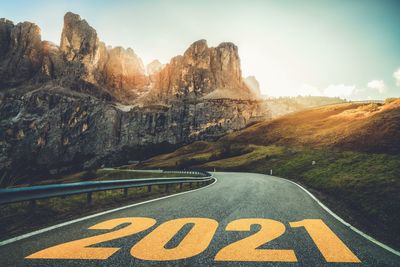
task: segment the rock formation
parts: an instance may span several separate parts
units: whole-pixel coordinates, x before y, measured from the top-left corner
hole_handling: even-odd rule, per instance
[[[71,80],[80,80],[93,86],[107,91],[119,101],[128,102],[132,102],[139,96],[146,92],[148,88],[149,80],[146,76],[142,61],[134,52],[131,48],[125,49],[121,47],[107,48],[104,43],[100,42],[96,31],[86,21],[81,19],[79,15],[68,12],[64,18],[64,25],[61,38],[60,49],[63,57],[67,63],[65,68],[76,75]],[[61,79],[69,75],[64,72],[59,75]]]
[[[150,77],[151,76],[161,71],[164,66],[159,60],[153,60],[153,61],[149,63],[146,67],[147,73]]]
[[[236,99],[255,99],[256,97],[245,84],[241,75],[240,62],[238,54],[238,49],[233,43],[222,43],[218,46],[209,48],[205,40],[199,40],[191,45],[185,52],[183,56],[178,56],[174,58],[156,75],[155,84],[149,94],[149,99],[165,102],[176,99],[200,99],[204,98],[215,99],[225,98]]]
[[[42,47],[40,29],[37,25],[29,22],[25,22],[14,25],[12,22],[5,19],[0,19],[0,86],[3,87],[19,85],[23,82],[32,78],[40,69],[42,61]]]
[[[256,78],[255,76],[249,76],[244,79],[245,83],[252,91],[257,97],[261,97],[261,93],[259,83]]]
[[[147,75],[141,60],[132,50],[119,47],[110,48],[100,41],[95,30],[76,14],[66,13],[60,46],[41,39],[39,26],[28,22],[16,24],[4,19],[0,21],[0,177],[18,177],[55,174],[106,164],[120,164],[132,159],[141,159],[156,148],[159,153],[161,147],[172,147],[198,140],[213,140],[229,132],[243,128],[249,123],[264,118],[267,114],[258,98],[245,83],[241,76],[240,63],[237,46],[230,43],[223,43],[216,47],[209,48],[204,40],[193,43],[183,55],[174,58],[165,66],[156,60],[147,66]]]
[[[81,19],[79,15],[68,12],[64,17],[64,24],[61,36],[60,49],[67,61],[82,63],[86,70],[88,75],[93,75],[93,73],[96,68],[100,58],[100,42],[98,38],[96,30],[91,27],[86,21]]]
[[[101,75],[103,79],[103,83],[109,91],[121,98],[133,101],[138,97],[142,95],[148,91],[149,80],[145,73],[144,66],[142,61],[131,48],[125,49],[121,47],[116,47],[109,50],[107,54],[107,58],[101,72]]]

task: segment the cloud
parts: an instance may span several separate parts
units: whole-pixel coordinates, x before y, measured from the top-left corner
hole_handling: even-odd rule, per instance
[[[396,81],[396,85],[399,86],[400,86],[400,68],[399,68],[393,73],[393,77],[394,77]]]
[[[344,98],[352,96],[354,93],[356,88],[355,85],[350,85],[338,84],[336,85],[330,85],[326,88],[323,91],[325,96],[334,97],[344,97]]]
[[[386,86],[383,80],[373,80],[369,82],[368,81],[367,87],[378,91],[381,95],[386,90]],[[400,77],[400,70],[399,72],[399,79]]]

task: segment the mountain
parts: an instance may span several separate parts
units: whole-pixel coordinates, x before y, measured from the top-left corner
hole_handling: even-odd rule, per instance
[[[216,47],[208,47],[206,40],[199,40],[191,45],[182,56],[175,57],[156,75],[154,87],[149,92],[149,101],[161,101],[167,104],[170,100],[179,99],[212,99],[219,98],[242,99],[258,99],[245,84],[241,74],[240,61],[238,53],[238,49],[233,43],[223,43]]]
[[[163,65],[160,61],[156,59],[149,63],[146,67],[147,73],[150,77],[155,74],[162,70],[163,69],[165,65]]]
[[[198,140],[214,140],[227,133],[238,130],[255,121],[266,118],[268,114],[262,103],[244,83],[241,74],[238,50],[234,44],[224,43],[215,48],[208,48],[204,40],[193,43],[183,55],[174,58],[165,67],[154,61],[148,75],[141,59],[131,48],[109,47],[100,41],[95,29],[78,15],[68,12],[64,17],[64,23],[59,46],[47,41],[42,41],[39,27],[33,23],[27,22],[15,24],[5,19],[0,19],[0,177],[10,181],[4,184],[16,183],[27,176],[45,175],[55,175],[83,168],[91,168],[95,166],[125,163],[129,160],[139,159],[158,152]]]

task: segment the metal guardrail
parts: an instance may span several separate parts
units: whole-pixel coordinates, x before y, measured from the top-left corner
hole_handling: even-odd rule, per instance
[[[164,185],[167,193],[169,189],[168,185],[179,184],[181,189],[184,183],[189,183],[190,187],[194,183],[207,183],[215,178],[212,178],[210,173],[189,170],[179,171],[165,171],[170,173],[195,174],[199,174],[203,176],[198,178],[194,177],[178,178],[147,178],[118,180],[83,182],[61,184],[57,184],[37,186],[14,188],[0,189],[0,204],[6,204],[26,201],[30,201],[34,207],[36,200],[57,197],[63,197],[71,195],[87,193],[87,201],[90,205],[92,201],[92,193],[94,192],[118,189],[124,189],[124,196],[127,196],[128,188],[148,186],[148,192],[150,192],[153,185]]]
[[[187,174],[200,175],[204,177],[208,177],[212,175],[209,172],[201,170],[197,170],[189,169],[188,170],[184,169],[185,170],[164,170],[161,172],[166,173],[178,173]]]
[[[349,103],[360,104],[372,104],[376,103],[377,104],[384,104],[385,102],[385,100],[358,100],[354,101],[349,101]]]

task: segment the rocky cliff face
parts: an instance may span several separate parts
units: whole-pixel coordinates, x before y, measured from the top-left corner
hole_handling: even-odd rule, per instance
[[[224,43],[214,48],[209,48],[204,40],[196,42],[181,56],[175,57],[166,67],[155,61],[147,67],[147,75],[141,60],[131,48],[125,49],[120,47],[110,48],[100,41],[95,30],[77,15],[68,12],[65,16],[60,46],[41,39],[39,26],[26,22],[15,25],[4,19],[0,20],[0,75],[1,79],[0,100],[0,177],[22,177],[26,174],[43,176],[95,166],[123,163],[130,159],[141,159],[155,146],[159,148],[181,145],[196,140],[215,139],[228,132],[240,129],[253,121],[265,118],[266,112],[242,78],[237,47],[230,43]]]
[[[40,69],[43,55],[42,50],[40,28],[36,25],[29,22],[25,22],[14,25],[12,22],[5,19],[0,19],[0,86],[5,87],[18,85],[23,82],[32,78]]]
[[[124,100],[127,102],[133,102],[148,91],[149,79],[145,74],[144,66],[142,61],[131,48],[125,49],[121,47],[116,47],[109,50],[107,54],[107,58],[103,66],[101,74],[103,84],[105,84],[106,88],[114,94],[118,96],[119,100]]]
[[[52,86],[42,88],[23,94],[2,94],[0,105],[0,152],[0,169],[5,177],[23,177],[27,174],[42,177],[92,167],[125,163],[129,160],[142,160],[146,155],[151,156],[162,149],[199,140],[214,140],[227,133],[244,128],[249,123],[266,114],[257,100],[209,99],[202,101],[172,101],[169,106],[149,106],[142,108],[123,109],[125,106],[106,102],[100,99],[65,88]]]
[[[148,91],[149,80],[145,73],[144,67],[142,61],[134,52],[131,48],[125,49],[121,47],[109,48],[103,43],[99,41],[96,30],[91,27],[86,21],[81,19],[80,16],[69,12],[64,16],[64,24],[61,39],[58,58],[62,58],[62,64],[53,64],[53,71],[52,76],[64,81],[63,85],[67,84],[83,91],[94,88],[101,92],[100,95],[109,93],[115,99],[122,102],[132,102],[139,96]],[[55,56],[48,61],[53,63]]]
[[[192,44],[185,52],[183,56],[178,56],[174,58],[156,75],[155,84],[149,94],[149,100],[166,102],[177,99],[201,99],[205,98],[212,99],[220,98],[241,99],[255,99],[256,97],[245,84],[241,76],[240,61],[238,54],[238,49],[233,43],[223,43],[216,47],[208,48],[206,40],[201,40]]]

